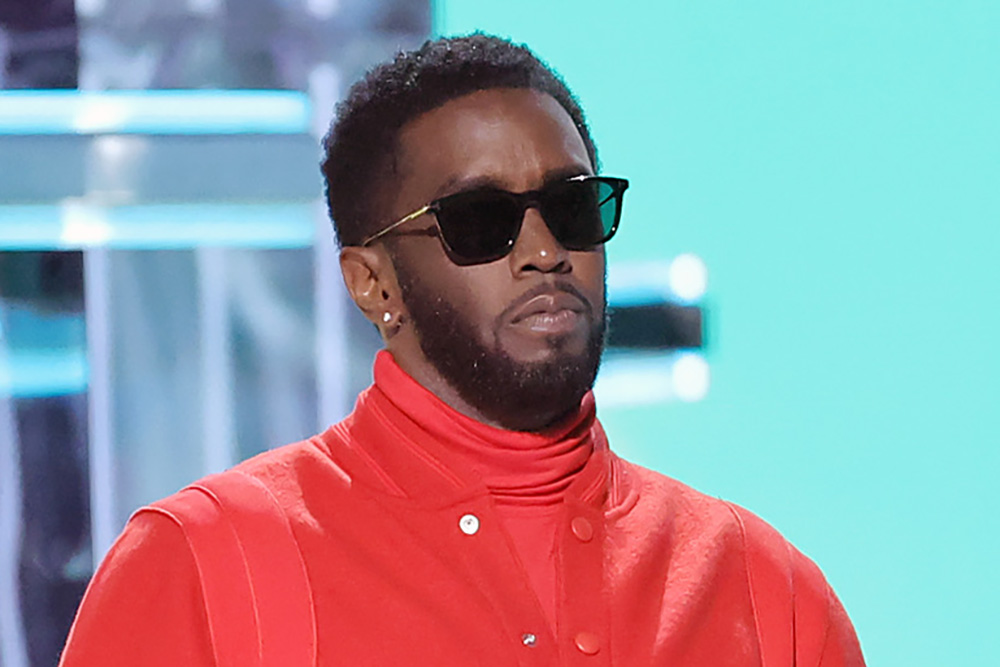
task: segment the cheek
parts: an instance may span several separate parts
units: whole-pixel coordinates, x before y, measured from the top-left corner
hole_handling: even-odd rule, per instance
[[[498,318],[512,299],[512,295],[501,289],[503,275],[496,275],[500,272],[506,270],[501,260],[492,264],[470,267],[456,272],[450,283],[455,305],[461,310],[480,333],[484,343],[495,343]],[[510,283],[509,274],[506,279]]]
[[[505,296],[499,288],[502,276],[497,275],[498,263],[468,267],[461,267],[454,265],[446,265],[426,266],[421,278],[424,288],[437,299],[450,305],[456,316],[462,318],[478,332],[482,343],[491,344],[495,339],[497,317],[503,310],[510,296]]]

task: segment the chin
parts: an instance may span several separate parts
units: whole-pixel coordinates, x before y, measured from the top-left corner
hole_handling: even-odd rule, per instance
[[[513,337],[509,340],[500,340],[497,346],[501,353],[515,363],[531,365],[539,364],[544,365],[552,363],[561,364],[587,364],[593,344],[587,334],[573,335],[562,335],[536,336],[526,340],[522,337]]]

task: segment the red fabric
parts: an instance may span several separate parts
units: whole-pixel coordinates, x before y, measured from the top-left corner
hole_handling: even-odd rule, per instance
[[[599,431],[595,442],[596,413],[592,393],[585,397],[576,413],[570,415],[561,423],[543,433],[523,433],[495,428],[457,413],[407,375],[394,361],[389,352],[381,351],[377,357],[374,370],[375,382],[372,399],[407,436],[395,444],[412,449],[414,455],[432,459],[440,468],[464,466],[481,480],[494,500],[497,511],[551,626],[555,626],[557,605],[556,536],[558,532],[558,509],[568,488],[583,469],[595,448],[606,449],[607,443]]]
[[[303,559],[286,513],[268,488],[256,478],[236,471],[205,478],[167,499],[143,508],[138,512],[163,516],[181,527],[195,561],[215,664],[221,667],[257,667],[316,664],[316,631],[312,591]]]
[[[794,664],[830,667],[864,665],[852,626],[818,568],[753,515],[611,455],[589,403],[560,430],[539,436],[499,432],[456,414],[417,386],[383,356],[376,366],[376,384],[361,396],[353,415],[318,437],[261,455],[237,467],[266,485],[288,516],[314,595],[319,665],[761,665],[760,635],[787,637],[787,658],[765,665]],[[215,665],[196,565],[182,523],[148,511],[133,518],[95,576],[77,618],[62,663],[67,667],[114,664]],[[485,447],[496,438],[529,454],[502,454],[498,465],[483,465]],[[787,595],[771,585],[761,592],[752,575],[771,569],[787,578]],[[459,523],[466,514],[478,518],[478,530],[466,535]],[[530,455],[533,447],[555,447],[551,457]],[[551,610],[546,612],[546,590],[553,590]]]
[[[397,443],[383,444],[421,450],[414,453],[435,459],[435,465],[445,468],[463,467],[475,472],[499,504],[539,505],[559,503],[575,477],[582,471],[595,447],[594,426],[596,422],[593,395],[588,393],[577,412],[568,416],[562,423],[540,434],[502,430],[482,423],[456,412],[406,374],[385,350],[377,355],[374,370],[375,384],[370,392],[373,403],[407,437]],[[602,436],[596,444],[600,448],[607,448]]]

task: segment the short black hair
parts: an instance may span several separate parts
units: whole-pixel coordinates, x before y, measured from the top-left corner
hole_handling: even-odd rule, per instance
[[[351,87],[345,99],[338,104],[336,117],[324,141],[323,175],[325,180],[327,205],[340,246],[357,244],[387,221],[372,219],[380,212],[374,202],[378,200],[380,180],[394,164],[399,132],[409,121],[452,100],[477,91],[500,88],[521,88],[534,90],[550,95],[567,111],[580,134],[595,172],[598,168],[597,152],[580,105],[561,77],[526,47],[495,36],[477,33],[468,36],[428,40],[417,50],[399,53],[394,60],[375,67]]]

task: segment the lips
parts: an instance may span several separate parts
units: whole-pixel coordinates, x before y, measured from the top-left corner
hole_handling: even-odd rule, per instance
[[[531,291],[523,296],[514,304],[509,321],[514,325],[535,333],[551,335],[566,334],[575,329],[583,320],[583,316],[589,309],[583,298],[567,290],[545,286]]]
[[[536,315],[545,314],[556,314],[562,311],[569,311],[581,314],[586,308],[578,297],[563,291],[552,291],[539,294],[530,298],[524,305],[516,310],[512,319],[514,324]]]

